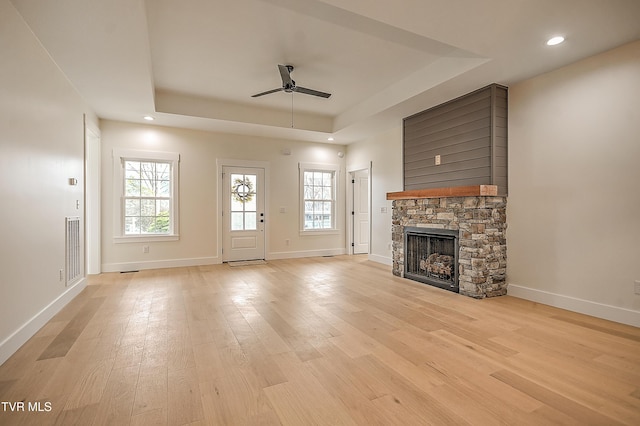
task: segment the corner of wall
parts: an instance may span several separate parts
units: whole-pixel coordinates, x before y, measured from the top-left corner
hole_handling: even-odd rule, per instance
[[[0,343],[0,366],[8,359],[23,345],[32,337],[52,318],[64,307],[80,293],[87,286],[87,279],[83,278],[70,287],[63,293],[25,323],[17,330]]]

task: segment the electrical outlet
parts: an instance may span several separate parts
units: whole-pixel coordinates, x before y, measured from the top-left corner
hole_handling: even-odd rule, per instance
[[[436,155],[435,158],[435,165],[440,165],[441,163],[441,155]]]
[[[148,252],[149,254],[149,247],[150,246],[147,245],[143,246],[143,253],[147,254]]]
[[[640,280],[635,280],[634,285],[634,292],[636,295],[640,295]]]
[[[285,239],[285,245],[288,246],[289,246],[290,242],[290,241],[289,239]]]

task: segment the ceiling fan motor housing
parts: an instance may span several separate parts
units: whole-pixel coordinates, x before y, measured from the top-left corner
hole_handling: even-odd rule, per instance
[[[291,84],[287,83],[284,87],[284,91],[288,93],[293,92],[296,86],[296,85],[295,81],[291,80]]]

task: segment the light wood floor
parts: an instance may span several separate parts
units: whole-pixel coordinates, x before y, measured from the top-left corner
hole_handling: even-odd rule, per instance
[[[271,261],[266,265],[239,267],[220,265],[94,276],[85,290],[0,367],[0,401],[41,403],[42,412],[12,412],[0,410],[0,424],[223,425],[342,425],[451,425],[640,424],[640,329],[593,318],[509,297],[476,300],[392,276],[389,269],[359,256]]]

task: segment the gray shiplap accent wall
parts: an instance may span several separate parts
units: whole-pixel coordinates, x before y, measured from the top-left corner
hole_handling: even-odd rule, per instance
[[[473,185],[498,185],[498,195],[507,195],[507,132],[508,88],[494,84],[404,119],[403,132],[404,168],[404,190],[408,190]],[[441,156],[441,165],[435,165],[436,154]]]

